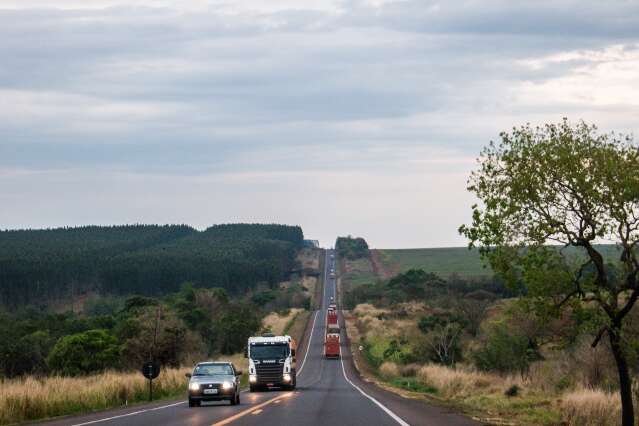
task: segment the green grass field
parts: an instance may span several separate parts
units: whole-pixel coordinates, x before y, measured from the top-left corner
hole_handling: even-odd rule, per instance
[[[348,272],[342,271],[342,279],[345,285],[349,286],[351,288],[364,284],[371,284],[378,280],[379,278],[373,271],[370,261],[366,258],[363,258],[355,260],[348,260],[349,270]]]
[[[475,250],[470,251],[464,247],[456,247],[452,248],[403,249],[388,249],[380,250],[380,260],[387,269],[402,272],[414,268],[436,273],[442,276],[448,276],[453,273],[456,273],[463,276],[486,276],[492,274],[491,268],[483,268],[484,263],[480,258],[479,253]]]
[[[380,260],[387,269],[402,272],[414,268],[419,268],[429,272],[433,272],[445,277],[453,273],[463,276],[487,276],[492,275],[492,271],[481,259],[477,250],[470,250],[465,247],[447,248],[403,249],[380,249]],[[618,258],[618,249],[613,245],[598,245],[597,248],[607,260],[611,261]]]

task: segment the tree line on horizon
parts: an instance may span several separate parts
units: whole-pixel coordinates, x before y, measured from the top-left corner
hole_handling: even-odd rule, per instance
[[[183,282],[191,282],[195,287],[221,288],[232,294],[240,294],[262,283],[272,285],[284,279],[295,266],[295,257],[304,240],[302,229],[298,226],[267,224],[230,224],[213,226],[201,231],[185,225],[147,225],[93,226],[39,230],[0,230],[0,305],[8,309],[31,304],[44,307],[52,300],[70,299],[89,292],[116,295],[138,294],[149,296],[157,296],[177,291]]]

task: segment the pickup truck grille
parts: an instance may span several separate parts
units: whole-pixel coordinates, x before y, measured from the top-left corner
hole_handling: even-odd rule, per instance
[[[258,383],[281,383],[282,379],[283,371],[283,364],[256,364],[257,379]]]
[[[210,389],[220,389],[220,384],[200,384],[199,388],[201,389],[199,390]]]

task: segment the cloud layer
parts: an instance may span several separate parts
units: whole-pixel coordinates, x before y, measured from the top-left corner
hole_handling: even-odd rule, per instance
[[[131,222],[187,222],[198,226],[233,221],[276,221],[302,225],[308,235],[329,244],[338,233],[362,234],[376,247],[460,245],[456,227],[468,219],[470,200],[464,182],[481,147],[503,130],[526,122],[559,121],[563,116],[595,122],[606,130],[634,132],[639,114],[639,4],[632,2],[534,1],[398,1],[188,0],[4,0],[0,6],[0,189],[0,228]]]

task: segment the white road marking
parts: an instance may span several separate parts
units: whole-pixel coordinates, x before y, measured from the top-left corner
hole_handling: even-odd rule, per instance
[[[342,357],[340,357],[342,368],[343,374],[346,381],[361,393],[361,394],[369,399],[378,406],[399,424],[402,426],[410,426],[410,425],[381,403],[373,397],[364,392],[361,388],[356,385],[347,377]]]
[[[362,389],[353,383],[348,377],[345,371],[344,363],[341,351],[341,344],[340,346],[340,360],[343,374],[346,381],[357,390],[364,396],[369,399],[379,407],[401,426],[410,426],[410,425],[376,399],[362,390]],[[345,321],[342,314],[342,319],[345,328]],[[335,298],[336,296],[336,287],[335,290]]]
[[[175,406],[187,403],[185,400],[180,402],[162,406],[148,409],[140,410],[133,412],[125,414],[110,417],[77,424],[71,426],[82,426],[113,420],[126,417],[137,415],[142,413],[154,411]]]
[[[320,311],[316,311],[315,314],[314,319],[311,330],[309,339],[305,353],[305,355],[300,368],[297,372],[298,375],[300,375],[306,363],[306,360],[310,349],[310,345],[313,337],[315,325],[317,317],[318,312]]]

